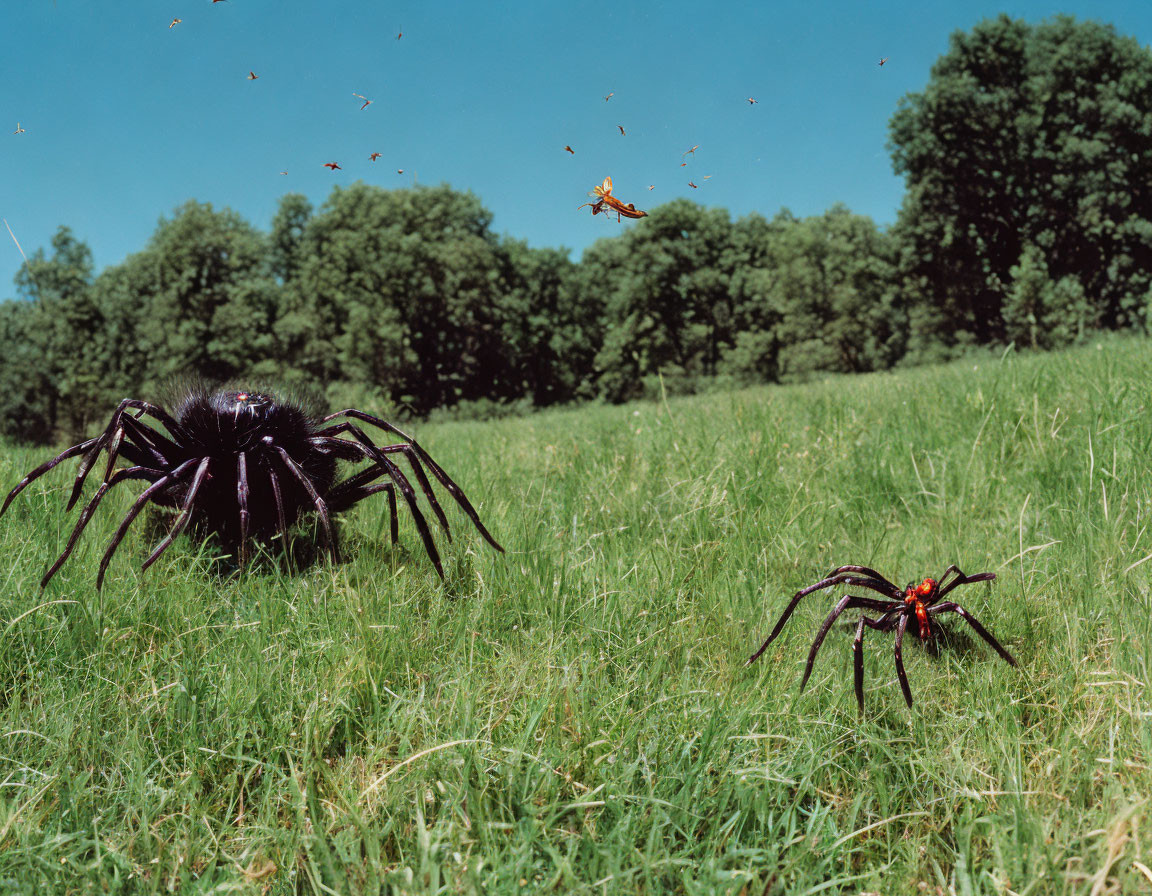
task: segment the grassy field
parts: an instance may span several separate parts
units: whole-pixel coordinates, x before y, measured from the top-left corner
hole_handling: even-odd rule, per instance
[[[95,568],[133,489],[105,503],[76,554],[44,593],[37,583],[72,527],[64,508],[70,465],[27,490],[0,521],[0,893],[784,893],[1131,894],[1152,892],[1152,411],[1152,344],[1128,339],[1054,355],[1000,359],[619,407],[594,407],[497,422],[413,426],[419,439],[468,492],[508,554],[492,552],[457,511],[442,585],[404,519],[399,550],[389,549],[383,499],[343,518],[346,564],[320,563],[295,576],[270,561],[240,577],[220,576],[209,549],[183,539],[144,575],[137,570],[161,531],[155,521],[129,533],[98,595]],[[908,637],[904,652],[916,705],[909,711],[896,684],[890,634],[865,639],[866,716],[859,718],[852,689],[851,625],[832,629],[804,695],[796,693],[810,641],[837,593],[811,595],[758,664],[744,667],[794,592],[841,563],[868,564],[904,585],[953,564],[998,578],[954,593],[1021,661],[1013,670],[953,615],[939,658]],[[9,448],[0,459],[0,487],[6,491],[47,452]]]

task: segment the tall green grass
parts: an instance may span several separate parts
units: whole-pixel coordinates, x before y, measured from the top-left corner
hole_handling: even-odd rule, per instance
[[[1016,357],[619,407],[594,407],[497,422],[419,426],[418,438],[471,495],[508,554],[493,553],[457,512],[442,586],[405,520],[399,550],[389,549],[382,502],[366,502],[343,519],[346,564],[320,563],[294,575],[272,560],[240,577],[222,575],[208,548],[183,539],[145,575],[137,570],[158,534],[132,530],[113,563],[102,595],[93,590],[98,555],[130,501],[129,490],[104,504],[76,554],[44,593],[37,582],[70,533],[66,469],[35,483],[0,520],[0,892],[42,893],[781,893],[1136,894],[1152,889],[1152,598],[1152,356],[1146,341],[1116,341],[1055,355]],[[1021,661],[1011,669],[953,615],[940,657],[930,657],[913,638],[904,651],[916,707],[907,709],[895,681],[890,634],[865,639],[866,715],[858,717],[852,686],[850,625],[832,629],[805,694],[796,694],[808,646],[835,593],[809,596],[759,664],[743,666],[794,592],[843,562],[872,565],[902,584],[953,564],[999,577],[954,593]],[[10,448],[0,458],[0,484],[7,490],[46,453]]]

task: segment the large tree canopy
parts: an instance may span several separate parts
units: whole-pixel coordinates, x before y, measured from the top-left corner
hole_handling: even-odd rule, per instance
[[[905,97],[889,125],[895,170],[906,177],[907,191],[897,230],[903,246],[902,273],[921,307],[917,316],[920,333],[956,343],[1002,341],[1019,334],[1019,299],[1035,287],[1013,291],[1014,269],[1032,278],[1041,267],[1063,295],[1087,299],[1073,302],[1072,320],[1054,319],[1048,309],[1048,324],[1070,334],[1081,330],[1085,313],[1094,327],[1129,327],[1139,324],[1152,274],[1152,55],[1132,38],[1118,36],[1111,26],[1061,16],[1035,26],[1003,16],[952,36],[949,51],[935,64],[926,90]]]

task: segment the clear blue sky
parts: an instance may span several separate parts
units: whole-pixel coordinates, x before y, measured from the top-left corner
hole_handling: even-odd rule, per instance
[[[1146,45],[1152,40],[1152,0],[1021,0],[1006,2],[819,0],[745,3],[657,2],[556,2],[460,3],[306,0],[4,0],[0,130],[0,210],[27,253],[48,245],[57,225],[66,224],[94,250],[97,271],[142,248],[160,218],[191,198],[234,209],[263,231],[286,192],[302,192],[318,207],[334,185],[362,181],[387,187],[442,183],[473,191],[494,214],[494,230],[540,245],[582,250],[595,239],[631,225],[576,211],[594,184],[611,174],[618,197],[645,209],[681,196],[732,212],[818,214],[838,200],[884,225],[893,222],[904,190],[886,151],[887,122],[904,93],[922,90],[951,33],[1002,11],[1035,22],[1060,12],[1109,22]],[[0,298],[11,297],[21,258],[8,233],[0,228]],[[375,101],[362,112],[356,92]],[[682,169],[682,152],[700,145]]]

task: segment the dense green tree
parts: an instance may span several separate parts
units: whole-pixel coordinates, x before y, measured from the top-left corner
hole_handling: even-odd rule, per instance
[[[780,325],[784,311],[779,295],[777,241],[782,232],[796,224],[797,220],[788,210],[782,210],[770,222],[758,214],[751,214],[737,221],[733,226],[730,245],[724,263],[729,273],[729,288],[733,309],[733,343],[724,351],[718,370],[743,383],[775,382],[779,379]]]
[[[38,248],[16,274],[18,292],[24,297],[24,308],[12,310],[8,320],[11,336],[22,340],[16,350],[7,354],[2,364],[22,367],[10,375],[25,384],[26,394],[16,401],[29,415],[25,425],[27,437],[41,439],[60,432],[70,435],[83,431],[102,393],[101,371],[106,359],[106,347],[102,338],[103,318],[92,297],[93,261],[91,250],[64,225],[53,235],[51,257]]]
[[[291,193],[281,197],[277,212],[273,218],[268,247],[268,264],[272,276],[282,283],[292,280],[298,273],[302,258],[301,249],[305,229],[313,213],[313,206],[303,194]]]
[[[906,177],[907,191],[897,230],[901,246],[901,269],[909,297],[919,305],[913,316],[919,339],[953,344],[997,342],[1009,338],[1004,311],[1016,266],[1029,245],[1041,251],[1048,276],[1074,299],[1078,282],[1090,305],[1090,325],[1126,327],[1138,324],[1152,275],[1152,98],[1152,53],[1132,38],[1118,36],[1112,26],[1060,16],[1035,26],[1003,16],[952,36],[949,51],[934,65],[928,88],[903,99],[889,126],[895,170]]]
[[[779,345],[780,378],[802,377],[814,371],[860,372],[890,367],[904,351],[905,317],[893,286],[892,254],[888,241],[870,218],[854,214],[838,204],[821,216],[810,217],[779,228],[772,239],[774,270],[773,294],[778,315],[775,331]]]
[[[491,215],[473,194],[455,191],[446,186],[389,191],[360,183],[335,189],[321,210],[307,223],[300,247],[300,271],[289,286],[288,311],[278,328],[297,367],[324,382],[347,380],[370,383],[421,412],[465,400],[518,394],[519,387],[502,344],[498,307],[508,287],[499,241],[490,230]]]
[[[124,261],[119,272],[107,272],[113,280],[99,289],[102,298],[127,285],[128,293],[120,296],[126,303],[119,316],[116,341],[139,358],[145,369],[137,373],[152,387],[178,375],[193,374],[216,383],[249,373],[253,368],[269,362],[277,353],[271,339],[278,312],[278,301],[270,295],[275,288],[268,269],[266,239],[237,213],[226,209],[218,212],[208,203],[187,202],[169,219],[162,220],[145,248]]]
[[[583,289],[599,291],[605,298],[605,337],[596,359],[601,393],[611,400],[622,400],[641,393],[645,379],[661,374],[675,383],[715,374],[732,339],[732,307],[725,253],[730,249],[732,226],[726,210],[705,209],[687,200],[678,200],[653,210],[648,217],[619,237],[599,241],[586,251],[581,264]]]
[[[531,399],[533,404],[541,406],[592,396],[589,375],[596,352],[599,348],[599,318],[601,307],[598,293],[592,290],[580,290],[576,281],[576,267],[564,249],[531,249],[522,241],[505,239],[501,245],[509,268],[506,278],[508,290],[500,299],[499,313],[503,343],[514,368],[510,376],[518,385],[517,392]]]
[[[0,304],[0,433],[5,437],[42,443],[51,440],[54,434],[58,395],[44,393],[45,385],[51,378],[41,348],[34,342],[33,305],[26,300],[6,300]]]

